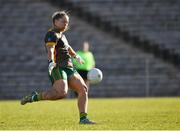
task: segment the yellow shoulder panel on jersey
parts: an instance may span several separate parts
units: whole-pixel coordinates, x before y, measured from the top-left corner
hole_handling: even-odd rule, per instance
[[[53,46],[57,44],[54,42],[49,42],[45,44],[47,45],[45,46]]]

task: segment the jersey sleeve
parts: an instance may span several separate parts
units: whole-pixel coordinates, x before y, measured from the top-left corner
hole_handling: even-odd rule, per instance
[[[57,37],[54,32],[47,32],[47,33],[44,40],[45,44],[48,45],[53,46],[51,45],[56,45],[57,39]]]

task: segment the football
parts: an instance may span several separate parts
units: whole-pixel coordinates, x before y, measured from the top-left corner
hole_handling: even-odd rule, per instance
[[[101,82],[103,78],[103,75],[101,70],[97,68],[93,68],[88,72],[87,77],[88,79],[91,84],[96,84]]]

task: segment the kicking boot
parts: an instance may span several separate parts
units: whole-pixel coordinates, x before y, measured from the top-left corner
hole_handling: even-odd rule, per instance
[[[26,96],[21,99],[21,105],[25,105],[27,103],[32,103],[33,101],[32,102],[32,97],[35,95],[37,95],[37,92],[35,91],[33,92],[29,95]]]
[[[96,123],[89,120],[90,119],[84,118],[86,119],[80,120],[79,124],[96,124]]]

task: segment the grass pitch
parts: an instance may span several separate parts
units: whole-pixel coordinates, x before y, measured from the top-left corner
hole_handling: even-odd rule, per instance
[[[118,130],[122,129],[127,130],[161,130],[159,129],[168,130],[176,130],[180,129],[180,98],[120,98],[118,99],[89,99],[89,108],[88,113],[90,119],[95,121],[98,123],[95,125],[79,125],[79,116],[76,101],[76,99],[68,99],[56,101],[45,101],[29,104],[22,106],[20,105],[19,101],[0,101],[0,130],[62,130]]]

